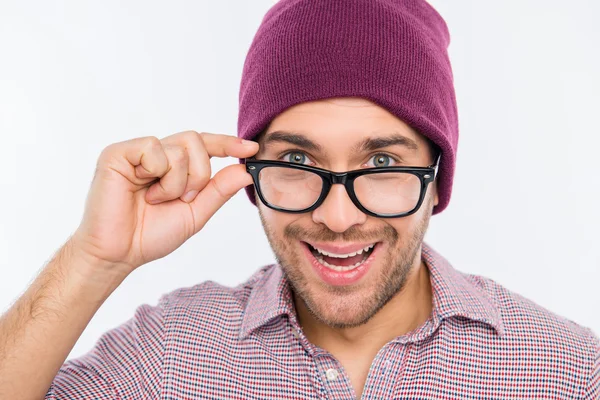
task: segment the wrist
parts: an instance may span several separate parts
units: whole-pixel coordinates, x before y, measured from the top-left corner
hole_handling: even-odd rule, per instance
[[[95,294],[100,296],[99,300],[104,300],[118,287],[131,271],[128,267],[98,259],[81,250],[71,238],[64,245],[59,251],[56,257],[57,267],[63,276],[69,276],[71,283],[77,288],[81,288],[90,292],[88,294]]]

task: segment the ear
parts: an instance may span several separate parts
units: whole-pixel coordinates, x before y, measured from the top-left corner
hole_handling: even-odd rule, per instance
[[[438,181],[436,178],[432,185],[434,200],[434,206],[437,206],[439,202],[438,189],[437,190],[438,185]]]

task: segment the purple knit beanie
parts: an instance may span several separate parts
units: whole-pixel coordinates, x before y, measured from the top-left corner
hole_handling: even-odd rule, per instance
[[[251,140],[264,130],[275,117],[286,109],[299,103],[333,97],[359,97],[366,98],[386,109],[437,145],[441,151],[438,179],[439,204],[433,209],[433,215],[443,211],[448,205],[451,195],[459,133],[456,102],[451,67],[447,52],[450,38],[446,23],[436,10],[424,0],[280,0],[266,13],[249,49],[243,70],[239,98],[238,137]],[[248,185],[246,191],[251,201],[256,204],[253,187]]]

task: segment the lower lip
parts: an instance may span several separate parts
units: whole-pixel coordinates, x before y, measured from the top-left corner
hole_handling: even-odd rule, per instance
[[[359,266],[351,270],[345,271],[336,271],[322,265],[315,257],[306,243],[302,243],[306,255],[315,271],[325,283],[334,286],[342,286],[354,284],[366,275],[370,268],[380,248],[380,243],[376,244],[372,252],[366,260]]]

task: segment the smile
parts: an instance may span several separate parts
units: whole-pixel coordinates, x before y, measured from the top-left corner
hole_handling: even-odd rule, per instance
[[[320,263],[329,268],[339,271],[347,271],[355,268],[361,265],[369,256],[372,252],[375,245],[374,243],[353,252],[342,254],[338,254],[324,250],[318,247],[314,247],[309,244],[309,246],[313,255]]]
[[[360,244],[345,245],[341,246],[324,243],[313,243],[301,242],[303,246],[305,255],[316,273],[324,282],[334,286],[350,285],[357,282],[366,275],[378,254],[381,242]]]

